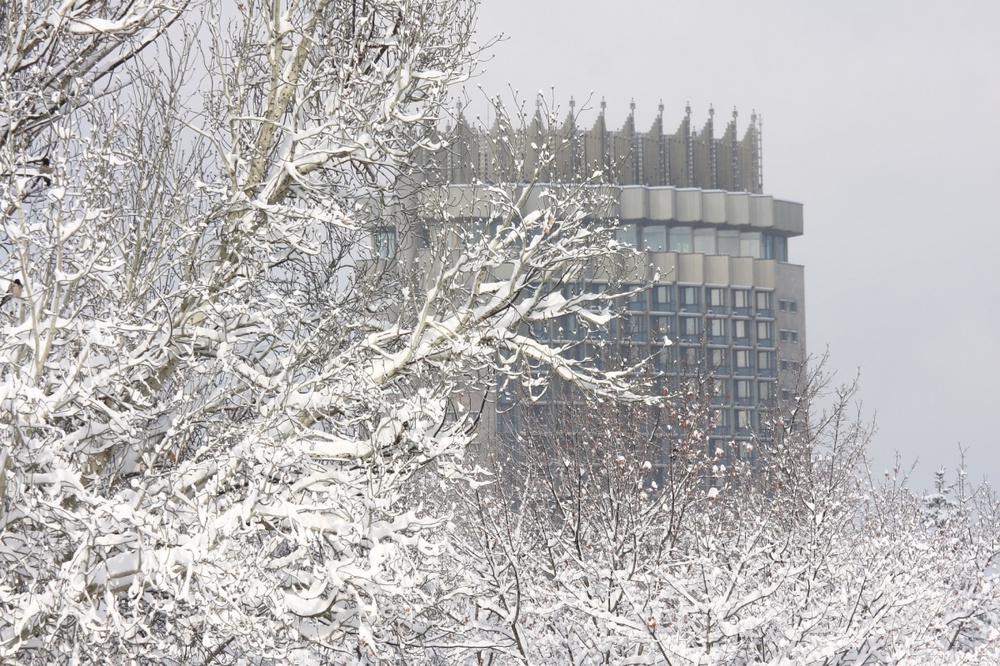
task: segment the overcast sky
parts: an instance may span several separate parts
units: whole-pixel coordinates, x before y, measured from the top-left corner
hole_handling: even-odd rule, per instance
[[[736,106],[742,135],[753,109],[762,115],[764,192],[805,204],[805,235],[791,243],[791,261],[805,265],[809,351],[831,350],[833,369],[846,381],[860,368],[863,404],[869,415],[876,413],[879,430],[871,454],[879,472],[890,466],[897,450],[908,465],[920,459],[912,480],[918,489],[928,486],[935,468],[958,466],[960,442],[966,449],[971,478],[1000,484],[1000,396],[1000,260],[1000,5],[996,0],[958,2],[842,0],[835,2],[713,0],[483,0],[479,14],[479,39],[502,33],[507,39],[492,49],[492,58],[473,83],[496,95],[513,87],[526,97],[555,88],[557,101],[606,98],[609,127],[619,128],[635,98],[637,127],[649,128],[663,99],[665,127],[674,132],[690,102],[696,127],[703,127],[710,104],[716,108],[718,135]]]

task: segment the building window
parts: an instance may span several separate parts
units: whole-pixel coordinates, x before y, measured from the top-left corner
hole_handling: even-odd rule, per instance
[[[431,245],[431,233],[429,227],[425,224],[420,224],[416,227],[414,235],[416,236],[417,247],[421,249],[428,249]]]
[[[726,320],[719,318],[711,318],[707,320],[708,322],[709,336],[715,338],[725,338],[726,334]]]
[[[695,229],[693,233],[693,242],[694,252],[703,254],[712,255],[716,254],[716,241],[714,228],[706,229]]]
[[[650,225],[642,228],[642,242],[645,249],[657,252],[665,251],[668,249],[667,240],[667,236],[665,227],[657,225]]]
[[[759,314],[770,314],[773,310],[773,292],[758,291],[756,294],[756,307]]]
[[[747,350],[741,349],[734,352],[735,369],[747,369],[751,368],[751,350]]]
[[[757,321],[757,339],[759,343],[773,343],[773,323],[766,321]]]
[[[739,400],[750,400],[753,396],[751,380],[745,379],[734,380],[734,397]]]
[[[788,301],[783,299],[779,299],[778,303],[779,305],[779,311],[782,312],[786,312],[788,309]]]
[[[739,256],[740,252],[740,234],[738,231],[724,230],[719,230],[717,234],[718,254],[732,256]]]
[[[734,339],[748,341],[751,337],[751,320],[735,319],[734,318],[733,323]]]
[[[793,344],[798,344],[799,340],[798,331],[794,330],[793,330],[789,332],[790,340]]]
[[[654,364],[657,370],[673,370],[675,363],[675,351],[676,347],[672,346],[667,346],[659,349],[654,353]]]
[[[625,315],[622,320],[623,332],[626,338],[634,342],[646,342],[646,320],[645,316],[639,315]]]
[[[773,242],[774,244],[774,258],[780,263],[787,263],[788,261],[787,238],[783,237],[775,237]]]
[[[773,401],[775,394],[775,383],[772,381],[758,381],[758,397],[760,401],[765,402]]]
[[[781,400],[786,401],[791,401],[793,397],[793,390],[783,388],[781,391]]]
[[[616,231],[616,239],[623,244],[636,248],[638,247],[638,241],[637,237],[638,233],[637,228],[635,224],[627,224],[619,227]]]
[[[653,288],[653,309],[659,311],[669,311],[673,309],[671,305],[673,301],[671,291],[672,289],[670,285],[655,285]]]
[[[697,368],[700,364],[703,357],[702,349],[698,347],[682,347],[682,361],[685,369],[690,370]]]
[[[576,315],[566,315],[559,318],[559,325],[558,330],[560,338],[571,340],[576,339],[579,327]]]
[[[700,335],[700,318],[694,317],[681,317],[680,320],[681,330],[681,334],[686,337],[696,336]]]
[[[626,306],[629,311],[645,311],[647,308],[647,292],[644,288],[626,297],[627,301]],[[623,290],[627,291],[635,289],[639,286],[637,285],[624,285]]]
[[[709,355],[710,369],[718,371],[726,369],[726,350],[714,348],[710,350]]]
[[[793,300],[789,300],[791,301],[788,301],[789,312],[792,313],[797,313],[797,301]]]
[[[588,300],[587,307],[593,311],[601,311],[606,307],[606,303],[604,299],[592,297],[604,293],[606,289],[606,285],[602,283],[591,283],[587,285],[587,293],[591,295],[592,299]]]
[[[670,251],[681,253],[692,253],[692,227],[674,227],[669,230],[669,243]]]
[[[697,306],[699,302],[699,288],[690,286],[680,287],[680,301],[682,306],[689,307]]]
[[[740,430],[747,431],[751,430],[753,427],[752,414],[753,414],[751,410],[736,410],[736,425]]]
[[[761,232],[741,232],[740,237],[740,256],[747,257],[760,258],[761,244]]]
[[[707,288],[706,290],[707,304],[712,307],[725,307],[725,289],[721,288]]]
[[[664,339],[672,337],[675,333],[675,319],[671,316],[654,315],[650,317],[650,321],[652,340],[657,343],[664,343]]]
[[[395,257],[397,249],[397,232],[394,226],[380,227],[374,232],[373,241],[373,250],[378,258],[386,259]]]
[[[774,237],[768,234],[763,234],[761,241],[761,258],[766,259],[774,259]]]
[[[785,329],[781,329],[779,332],[779,341],[783,343],[787,343],[789,336],[789,331]]]
[[[734,310],[747,310],[751,309],[750,291],[742,289],[734,289],[732,292],[732,301]]]

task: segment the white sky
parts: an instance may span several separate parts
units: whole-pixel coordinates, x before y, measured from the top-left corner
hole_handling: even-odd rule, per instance
[[[811,353],[829,347],[838,377],[846,382],[860,368],[865,411],[877,414],[879,432],[871,452],[877,471],[890,467],[897,450],[907,466],[920,458],[912,480],[918,489],[929,485],[934,469],[959,465],[959,443],[966,448],[971,479],[1000,483],[1000,436],[991,416],[1000,413],[1000,259],[1000,120],[1000,1],[980,0],[959,2],[843,0],[823,3],[769,0],[483,0],[479,13],[479,39],[503,33],[508,39],[491,50],[493,57],[473,84],[495,95],[514,87],[530,102],[536,92],[555,89],[557,102],[607,99],[608,126],[619,128],[635,98],[637,127],[648,129],[663,99],[665,125],[671,133],[681,121],[689,100],[699,130],[714,104],[720,129],[738,107],[741,135],[754,108],[763,115],[764,185],[767,194],[805,203],[806,234],[790,244],[791,261],[806,265],[808,338]]]

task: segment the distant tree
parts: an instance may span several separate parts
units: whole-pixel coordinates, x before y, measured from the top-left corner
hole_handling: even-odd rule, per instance
[[[872,428],[854,418],[856,386],[837,391],[832,407],[822,412],[814,402],[808,423],[757,434],[771,448],[761,466],[733,467],[723,479],[703,446],[684,447],[667,464],[683,474],[653,475],[652,462],[664,452],[651,436],[649,418],[598,404],[581,411],[556,409],[543,430],[522,429],[514,453],[501,453],[494,464],[496,483],[475,490],[465,517],[467,551],[462,566],[480,591],[472,618],[492,647],[477,651],[481,663],[815,664],[992,663],[997,657],[996,638],[1000,617],[997,500],[986,488],[961,492],[943,529],[927,518],[922,501],[904,486],[871,485],[863,456]],[[708,413],[711,407],[694,392],[680,391],[675,397],[687,412]],[[809,402],[819,396],[811,388],[828,384],[821,374],[803,388]],[[580,433],[576,440],[549,436],[564,430]]]

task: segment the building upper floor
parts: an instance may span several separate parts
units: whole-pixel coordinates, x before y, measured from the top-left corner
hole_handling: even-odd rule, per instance
[[[768,195],[687,188],[640,186],[616,186],[599,185],[591,187],[610,189],[612,206],[602,215],[619,221],[618,239],[637,248],[650,251],[772,259],[782,263],[789,262],[788,239],[803,234],[803,205],[795,202],[780,200]],[[482,195],[482,186],[474,184],[448,184],[444,211],[454,219],[489,219],[495,215],[487,198]],[[527,189],[523,207],[525,212],[544,209],[547,192],[561,185],[536,184],[532,185],[507,185],[510,200],[520,200],[522,192]]]
[[[523,119],[517,109],[511,116],[506,109],[497,108],[497,119],[490,128],[469,122],[460,110],[456,115],[455,124],[447,129],[446,149],[423,154],[421,161],[440,183],[513,183],[534,181],[579,182],[589,179],[595,171],[601,172],[605,181],[621,185],[668,186],[755,193],[763,193],[762,158],[762,124],[756,113],[751,114],[750,122],[741,136],[736,109],[717,137],[715,111],[710,107],[707,119],[699,131],[693,120],[690,104],[686,106],[684,116],[674,132],[667,132],[661,102],[655,120],[647,131],[638,130],[634,102],[630,104],[630,112],[620,129],[609,128],[605,118],[606,105],[602,100],[595,123],[589,127],[579,125],[581,116],[571,99],[568,112],[561,121],[553,111],[543,113],[540,102],[532,116]]]

